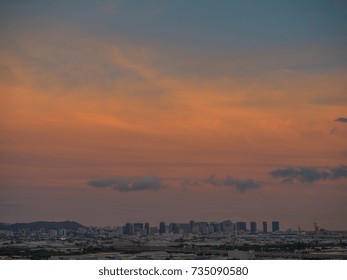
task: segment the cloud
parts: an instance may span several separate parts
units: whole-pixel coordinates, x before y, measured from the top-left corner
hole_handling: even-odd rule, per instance
[[[253,180],[254,179],[244,179],[246,180],[235,179],[230,176],[229,176],[222,182],[227,186],[235,186],[238,191],[242,193],[248,190],[260,187],[261,185],[261,183]]]
[[[93,179],[88,181],[88,185],[97,188],[110,188],[117,191],[122,192],[150,191],[157,191],[168,186],[161,181],[158,177],[154,176],[144,176],[142,177],[119,177],[99,179]],[[207,179],[203,180],[184,180],[180,182],[180,186],[184,188],[197,187],[206,184],[217,186],[235,187],[238,192],[243,193],[247,190],[254,189],[260,187],[263,183],[250,179],[236,179],[228,175],[224,180],[219,179],[214,175],[210,175]],[[340,170],[335,170],[336,174],[342,173]]]
[[[161,182],[157,177],[153,176],[145,176],[147,177],[142,177],[134,181],[131,186],[131,190],[135,191],[144,190],[150,190],[155,191],[161,189],[163,186]]]
[[[335,119],[335,121],[340,122],[342,122],[347,123],[347,118],[343,117],[338,117],[340,118]]]
[[[125,192],[142,191],[146,190],[153,191],[157,191],[165,187],[159,178],[155,176],[145,176],[143,177],[133,178],[121,177],[106,179],[94,179],[89,181],[87,185],[98,188],[106,188],[108,187],[121,192]]]
[[[214,174],[210,176],[206,179],[206,183],[213,185],[220,185],[221,183],[216,177]]]
[[[331,169],[330,171],[333,178],[335,179],[344,178],[342,177],[347,177],[347,167],[342,165]]]
[[[252,179],[235,179],[231,176],[227,176],[224,180],[221,180],[217,179],[215,175],[211,175],[204,181],[207,183],[216,186],[222,186],[220,185],[231,187],[236,187],[236,188],[239,192],[243,193],[247,190],[253,189],[257,188],[261,186],[261,182],[256,181]]]
[[[282,169],[278,169],[272,170],[269,174],[274,178],[283,178],[282,182],[285,183],[289,182],[290,183],[298,182],[305,183],[312,183],[317,181],[330,180],[341,179],[339,178],[347,177],[347,166],[340,166],[329,169],[324,170],[320,170],[316,168],[310,167],[300,167],[298,168],[290,167]]]

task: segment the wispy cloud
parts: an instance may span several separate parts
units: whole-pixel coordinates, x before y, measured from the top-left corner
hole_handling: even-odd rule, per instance
[[[335,121],[340,122],[347,123],[347,118],[343,117],[338,117],[340,118],[335,119]]]
[[[120,177],[105,179],[94,179],[89,181],[87,185],[98,188],[111,188],[118,191],[123,192],[127,192],[146,191],[144,190],[151,191],[157,191],[165,187],[159,178],[155,176],[143,176],[145,177],[132,178],[124,177]]]
[[[254,180],[252,179],[236,179],[231,176],[227,176],[224,180],[217,179],[215,175],[210,175],[205,181],[205,183],[216,186],[220,186],[235,187],[240,193],[244,193],[247,190],[249,190],[261,187],[262,183]]]
[[[232,186],[236,187],[237,190],[242,193],[246,191],[247,190],[258,188],[261,186],[261,182],[256,181],[252,179],[244,179],[246,180],[235,179],[230,176],[229,176],[222,182],[227,186]]]
[[[95,188],[107,188],[119,191],[120,192],[155,191],[157,191],[165,188],[169,186],[174,186],[177,184],[172,184],[174,185],[164,183],[165,179],[162,179],[152,175],[153,176],[133,177],[119,177],[105,178],[93,179],[88,181],[88,185]],[[221,187],[235,187],[238,192],[243,193],[248,190],[255,189],[261,187],[262,183],[258,181],[251,179],[236,179],[231,176],[227,176],[223,179],[219,179],[214,175],[210,175],[207,179],[201,180],[193,180],[187,179],[179,181],[179,185],[184,188],[193,188],[205,185],[209,185]]]
[[[293,183],[297,182],[304,183],[312,183],[317,181],[332,180],[338,179],[342,178],[347,177],[347,167],[342,165],[328,169],[323,170],[312,167],[300,167],[298,168],[290,167],[282,169],[276,169],[271,171],[270,174],[273,178],[281,178],[283,183]]]
[[[206,183],[213,185],[221,185],[222,183],[222,181],[218,180],[214,174],[210,176],[206,179]]]

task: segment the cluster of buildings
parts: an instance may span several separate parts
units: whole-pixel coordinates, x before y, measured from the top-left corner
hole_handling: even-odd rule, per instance
[[[213,222],[199,222],[191,221],[188,223],[170,223],[160,222],[158,227],[150,227],[150,223],[126,223],[123,227],[118,229],[118,232],[127,235],[146,235],[158,233],[163,234],[167,233],[180,234],[196,234],[207,235],[215,233],[228,233],[243,234],[247,232],[255,234],[258,233],[257,223],[253,221],[249,223],[249,228],[247,227],[247,223],[242,221],[234,222],[227,220],[219,223]],[[280,231],[280,225],[279,221],[272,221],[271,226],[271,232],[276,232]],[[268,233],[268,225],[267,221],[263,221],[262,226],[261,232]]]
[[[82,226],[78,228],[72,229],[59,228],[59,229],[48,228],[30,229],[17,229],[19,230],[4,229],[0,230],[0,237],[7,239],[21,239],[42,240],[49,239],[53,240],[57,239],[76,238],[109,238],[125,236],[146,236],[169,235],[197,235],[201,236],[216,235],[225,235],[229,234],[233,235],[254,234],[261,233],[265,234],[270,233],[275,233],[280,231],[280,225],[279,221],[272,221],[271,226],[271,230],[268,230],[268,224],[265,220],[262,224],[262,229],[258,231],[257,223],[252,220],[247,227],[247,223],[242,221],[234,222],[228,220],[220,222],[201,222],[191,221],[188,223],[170,223],[160,222],[158,226],[151,226],[149,222],[143,223],[127,223],[123,226],[105,227],[94,227],[96,226],[86,227]]]
[[[0,259],[23,259],[27,258],[36,259],[46,258],[65,259],[87,259],[91,258],[120,259],[197,259],[201,258],[218,259],[230,259],[253,258],[262,259],[277,258],[314,258],[319,259],[330,258],[347,259],[347,232],[322,230],[315,226],[315,231],[290,230],[280,231],[280,221],[262,222],[259,229],[254,221],[247,223],[243,221],[234,222],[227,220],[220,222],[206,222],[172,223],[160,222],[157,226],[152,226],[148,223],[127,223],[123,226],[105,227],[99,227],[93,226],[87,227],[77,224],[73,227],[67,228],[57,227],[53,228],[49,226],[32,228],[23,227],[19,228],[7,227],[0,229]]]

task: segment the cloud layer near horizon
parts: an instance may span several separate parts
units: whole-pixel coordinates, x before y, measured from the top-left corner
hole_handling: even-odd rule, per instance
[[[205,182],[212,185],[217,186],[224,185],[222,186],[235,187],[240,193],[244,193],[246,190],[250,190],[255,189],[261,187],[262,183],[258,181],[256,181],[252,179],[235,179],[231,176],[229,175],[224,179],[223,180],[217,179],[215,175],[212,175],[207,178]]]
[[[285,183],[293,183],[297,182],[304,183],[312,183],[317,181],[334,180],[343,178],[347,178],[347,167],[342,165],[328,169],[320,169],[312,167],[301,167],[297,168],[291,167],[281,169],[277,169],[273,170],[269,173],[273,178],[278,178],[283,179],[282,182]]]
[[[321,169],[313,167],[290,167],[272,170],[269,174],[272,178],[278,178],[282,179],[282,183],[311,183],[319,181],[332,180],[347,178],[347,167],[342,165],[336,167]],[[88,185],[97,188],[110,188],[122,192],[153,191],[157,191],[168,186],[169,185],[163,183],[163,180],[156,176],[150,176],[136,177],[132,178],[128,177],[117,177],[101,179],[93,179],[88,181]],[[202,185],[220,186],[235,187],[238,192],[243,193],[248,190],[260,188],[263,184],[262,182],[251,179],[237,179],[229,175],[222,179],[218,179],[214,174],[203,180],[182,180],[180,183],[181,186],[186,188],[193,187],[198,187]]]
[[[153,191],[157,191],[164,188],[169,185],[163,183],[164,180],[159,178],[156,176],[145,176],[143,177],[130,178],[126,177],[117,177],[102,179],[93,179],[88,181],[88,185],[97,188],[110,188],[122,192],[147,191],[145,190]],[[180,182],[181,186],[186,188],[191,187],[198,187],[203,185],[220,186],[235,187],[238,192],[243,193],[247,190],[255,189],[261,187],[262,183],[251,179],[234,179],[231,175],[226,176],[224,180],[217,179],[215,175],[211,175],[205,180],[184,180]]]
[[[144,190],[151,191],[157,191],[160,189],[164,188],[164,186],[159,178],[155,176],[146,176],[142,177],[134,178],[121,177],[106,179],[94,179],[89,181],[88,184],[93,187],[102,188],[111,188],[118,191],[123,192],[127,192],[146,191]]]

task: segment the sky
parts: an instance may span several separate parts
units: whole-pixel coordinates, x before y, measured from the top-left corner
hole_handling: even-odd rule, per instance
[[[0,8],[0,222],[62,221],[73,220],[86,225],[121,225],[127,222],[149,222],[154,226],[160,222],[219,221],[223,220],[257,222],[279,220],[282,228],[313,230],[313,222],[326,229],[347,229],[347,2],[342,0],[303,0],[299,1],[263,0],[176,1],[164,0],[124,1],[118,0],[37,1],[2,0]]]

